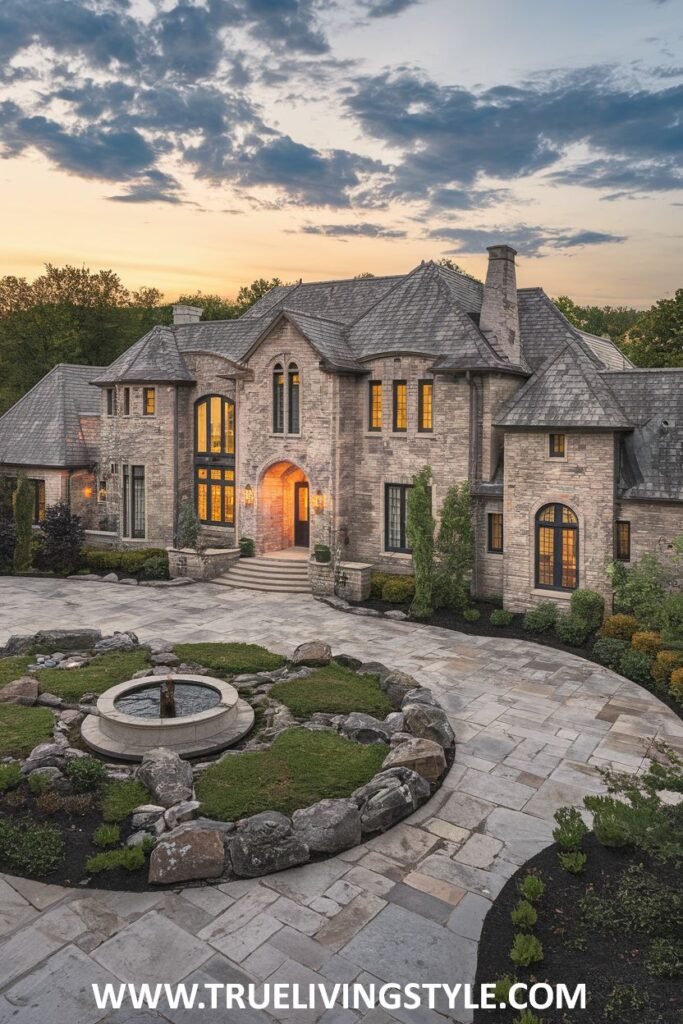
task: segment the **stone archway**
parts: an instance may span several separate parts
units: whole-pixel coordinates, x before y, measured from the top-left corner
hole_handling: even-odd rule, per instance
[[[309,547],[309,541],[302,545],[302,532],[299,523],[305,510],[310,517],[308,497],[308,478],[302,469],[289,461],[283,460],[270,465],[263,473],[259,482],[257,513],[257,548],[260,554],[294,547],[298,540],[300,546]]]

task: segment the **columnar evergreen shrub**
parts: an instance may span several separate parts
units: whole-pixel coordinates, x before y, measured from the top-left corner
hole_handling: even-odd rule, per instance
[[[192,502],[186,499],[181,503],[179,512],[176,542],[178,548],[197,549],[199,535],[200,533],[200,522]]]
[[[16,537],[14,553],[14,569],[18,572],[25,572],[31,569],[32,556],[31,552],[32,532],[35,498],[35,485],[22,474],[18,478],[17,486],[14,495],[14,508],[15,530]]]
[[[634,616],[622,613],[608,616],[605,620],[600,631],[600,636],[630,641],[633,635],[638,629],[638,621]]]
[[[572,593],[570,600],[571,614],[573,618],[583,620],[591,631],[597,630],[601,626],[604,617],[605,603],[603,598],[599,593],[586,589],[578,589]]]
[[[436,557],[434,581],[434,597],[436,607],[445,607],[454,612],[460,612],[466,609],[469,602],[474,553],[474,531],[472,515],[470,484],[466,481],[460,485],[451,486],[446,495],[441,511],[440,524],[435,546]]]
[[[75,573],[80,563],[80,553],[85,535],[80,516],[71,513],[69,504],[64,501],[47,507],[44,519],[40,524],[43,540],[39,563],[41,567],[58,573]]]
[[[8,514],[5,509],[0,507],[0,573],[5,573],[10,571],[13,565],[14,553],[16,541],[16,530],[14,518],[12,514]]]
[[[408,490],[407,505],[407,538],[412,551],[415,580],[415,595],[410,609],[411,615],[419,619],[428,618],[433,611],[434,539],[435,522],[432,514],[431,491],[431,468],[426,466],[413,478],[413,486]]]

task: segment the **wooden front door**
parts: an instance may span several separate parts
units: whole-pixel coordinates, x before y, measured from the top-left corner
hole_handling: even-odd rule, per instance
[[[309,544],[309,485],[305,482],[300,482],[295,484],[294,497],[294,545],[308,548]]]

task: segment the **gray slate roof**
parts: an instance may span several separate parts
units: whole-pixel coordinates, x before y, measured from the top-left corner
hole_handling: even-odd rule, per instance
[[[272,312],[286,308],[348,324],[352,322],[373,305],[399,281],[403,279],[404,275],[327,281],[276,287],[269,292],[243,315],[240,320],[264,316]]]
[[[117,359],[105,372],[93,377],[92,382],[100,385],[114,382],[125,383],[192,383],[193,379],[180,353],[174,330],[169,327],[155,326]]]
[[[318,353],[327,368],[343,372],[363,372],[364,368],[354,356],[347,339],[343,324],[324,318],[302,313],[284,308],[282,315],[288,318]],[[270,329],[270,324],[265,330]]]
[[[96,450],[89,444],[93,431],[88,429],[88,422],[100,412],[100,390],[89,383],[94,374],[102,373],[105,368],[79,365],[58,364],[0,418],[0,463],[12,465],[68,468],[90,465],[97,457]]]

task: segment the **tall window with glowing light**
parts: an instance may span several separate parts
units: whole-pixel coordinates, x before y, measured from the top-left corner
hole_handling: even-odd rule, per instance
[[[195,489],[197,514],[201,523],[217,526],[235,526],[235,406],[233,401],[219,395],[210,395],[199,399],[195,406]]]

